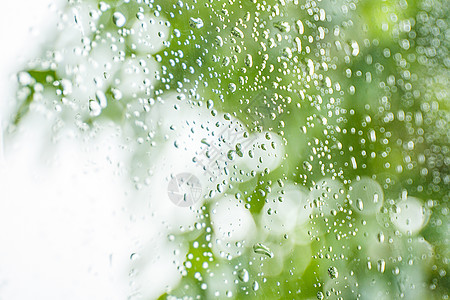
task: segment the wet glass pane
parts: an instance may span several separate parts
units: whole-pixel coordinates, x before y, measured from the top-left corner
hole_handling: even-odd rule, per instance
[[[446,0],[113,0],[103,1],[89,0],[41,1],[12,4],[4,11],[4,28],[0,162],[0,222],[3,245],[0,251],[0,299],[449,299],[449,151],[450,5]]]

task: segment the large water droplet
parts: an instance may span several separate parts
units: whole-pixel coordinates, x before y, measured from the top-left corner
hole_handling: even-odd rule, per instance
[[[260,243],[257,243],[253,245],[253,249],[254,253],[259,254],[265,255],[269,257],[269,258],[273,258],[274,256],[273,252],[266,246],[264,244]]]
[[[235,37],[244,38],[244,34],[238,27],[234,27],[231,32]]]
[[[319,300],[323,300],[324,299],[324,295],[320,290],[317,294],[317,299]]]
[[[307,171],[312,171],[313,167],[312,167],[311,163],[307,162],[309,161],[304,161],[303,164],[303,168]]]
[[[118,27],[122,27],[124,26],[126,22],[126,18],[125,17],[122,13],[118,12],[115,12],[113,15],[113,20],[114,24]]]
[[[237,88],[236,85],[237,84],[231,83],[228,85],[228,88],[231,93],[235,92]]]
[[[103,91],[99,90],[97,90],[95,95],[98,102],[101,108],[105,108],[107,105],[107,100],[106,96]]]
[[[380,273],[384,273],[386,265],[386,263],[384,259],[380,259],[379,261],[378,259],[377,268]]]
[[[216,36],[215,38],[215,42],[218,47],[222,47],[223,45],[223,40],[221,36]]]
[[[383,232],[379,232],[377,236],[378,241],[381,243],[383,243],[385,239],[384,233]]]
[[[333,279],[338,278],[338,274],[339,276],[337,268],[332,266],[333,267],[329,267],[328,270],[328,274],[331,279]]]
[[[246,269],[243,269],[239,270],[238,274],[238,278],[243,282],[248,282],[249,280],[249,274],[247,270]]]
[[[244,60],[245,65],[250,68],[251,66],[252,68],[253,63],[253,59],[251,55],[249,54],[247,54]]]
[[[364,207],[363,202],[359,197],[356,201],[356,205],[359,211],[363,211]]]
[[[276,27],[279,31],[284,32],[289,32],[290,30],[290,26],[288,22],[284,21],[281,21],[274,24],[275,29]]]
[[[94,117],[100,115],[102,109],[101,108],[100,104],[96,100],[90,99],[89,102],[89,107],[90,115]]]
[[[204,24],[202,19],[200,18],[198,18],[190,17],[189,22],[190,27],[199,29],[203,27]]]
[[[297,20],[299,21],[296,21],[296,26],[299,34],[303,34],[304,32],[304,28],[303,24],[301,20]]]
[[[295,47],[299,53],[300,51],[301,53],[302,47],[301,39],[298,37],[297,37],[294,39],[295,43]]]

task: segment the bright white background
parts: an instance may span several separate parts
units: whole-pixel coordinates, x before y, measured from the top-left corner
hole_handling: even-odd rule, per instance
[[[123,194],[123,183],[112,175],[115,168],[106,158],[120,161],[120,154],[111,146],[117,143],[108,135],[80,151],[80,145],[68,137],[62,139],[54,150],[46,154],[44,146],[49,144],[48,131],[48,120],[40,116],[26,119],[13,143],[0,146],[0,299],[126,299],[130,292],[128,274],[131,238],[126,229],[126,212]],[[14,73],[23,68],[27,60],[38,56],[43,45],[52,38],[57,18],[57,10],[66,2],[59,0],[22,0],[18,1],[2,1],[0,13],[1,42],[0,51],[0,122],[3,132],[13,105],[15,89]],[[0,135],[0,144],[4,140]]]

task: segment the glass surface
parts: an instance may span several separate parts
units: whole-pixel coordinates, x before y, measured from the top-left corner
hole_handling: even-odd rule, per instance
[[[1,119],[0,204],[0,299],[446,299],[449,293],[449,151],[450,5],[446,0],[207,0],[128,0],[120,1],[72,0],[65,2],[39,1],[7,6],[2,26],[4,30],[2,86],[4,90]]]

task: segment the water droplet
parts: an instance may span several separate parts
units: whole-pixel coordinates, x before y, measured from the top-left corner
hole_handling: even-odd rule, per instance
[[[328,270],[328,274],[331,279],[335,279],[338,278],[338,271],[336,267],[329,267]]]
[[[307,66],[309,70],[309,75],[311,76],[313,75],[315,71],[314,63],[310,58],[307,63]]]
[[[238,278],[243,282],[248,282],[249,280],[249,275],[248,271],[244,268],[244,269],[239,270],[238,274]]]
[[[112,87],[111,91],[113,95],[113,97],[115,100],[119,100],[122,99],[123,96],[121,91],[117,89],[113,88]]]
[[[281,32],[289,32],[290,30],[290,26],[288,22],[284,21],[281,21],[274,24],[275,29],[276,28]]]
[[[235,37],[244,38],[244,34],[238,27],[234,27],[231,32]]]
[[[357,169],[357,163],[355,157],[352,156],[351,159],[352,168],[355,169]]]
[[[296,21],[296,23],[297,29],[299,34],[303,34],[304,32],[304,28],[303,24],[301,20],[300,20]]]
[[[257,281],[254,281],[252,285],[252,289],[255,291],[259,290],[259,285]]]
[[[212,109],[214,105],[214,101],[210,99],[207,101],[207,107],[208,109]]]
[[[130,260],[134,261],[138,259],[139,259],[139,254],[135,253],[132,253],[130,256]]]
[[[229,160],[233,160],[235,156],[235,153],[237,153],[233,150],[229,150],[227,154],[227,156]]]
[[[274,254],[273,253],[268,247],[261,243],[257,243],[253,245],[253,249],[254,253],[259,254],[265,255],[269,257],[269,258],[273,258]]]
[[[113,20],[114,24],[118,27],[122,27],[124,26],[126,22],[126,18],[125,17],[122,13],[118,12],[115,12],[113,15]]]
[[[379,242],[382,243],[384,242],[385,238],[384,234],[383,232],[379,232],[377,236]]]
[[[379,261],[378,259],[377,268],[380,273],[384,273],[385,271],[386,264],[384,259],[380,259]]]
[[[206,144],[204,145],[210,146],[209,141],[208,143],[207,138],[203,138],[201,141],[201,143]]]
[[[359,197],[356,201],[356,205],[359,210],[359,211],[363,211],[364,207],[363,202]]]
[[[101,108],[105,108],[107,105],[107,99],[103,91],[98,90],[95,95],[98,102]]]
[[[292,58],[293,54],[292,56],[292,51],[289,47],[285,47],[282,51],[282,55],[288,58]]]
[[[237,84],[231,83],[228,85],[228,88],[231,93],[235,92],[237,88],[236,85]]]
[[[250,68],[250,66],[251,68],[253,64],[253,60],[251,55],[249,54],[247,54],[244,60],[245,65]]]
[[[324,299],[324,295],[320,290],[317,294],[317,299],[319,300],[323,300]]]
[[[20,72],[17,76],[18,80],[21,85],[28,85],[32,83],[33,81],[33,79],[29,73],[25,72]]]
[[[376,133],[372,128],[369,132],[369,137],[372,142],[376,142]]]
[[[313,167],[312,167],[311,163],[307,162],[309,161],[304,161],[303,164],[303,168],[307,171],[312,171]]]
[[[223,45],[223,40],[221,36],[216,36],[215,38],[215,42],[218,47],[222,47]]]
[[[196,18],[190,17],[189,22],[190,27],[199,29],[203,27],[204,24],[202,19],[200,18]]]
[[[400,273],[400,269],[397,267],[395,267],[393,271],[393,274],[398,275]]]
[[[99,116],[102,110],[100,105],[96,100],[90,99],[89,102],[89,107],[90,115],[94,117]]]
[[[360,50],[359,47],[358,43],[356,41],[352,41],[351,46],[353,50],[352,49],[352,54],[353,56],[357,56],[358,55]]]
[[[230,58],[228,57],[224,57],[222,63],[223,66],[228,66],[230,62]]]
[[[295,43],[295,47],[299,53],[300,51],[301,53],[302,47],[301,39],[298,37],[297,37],[294,39]]]

